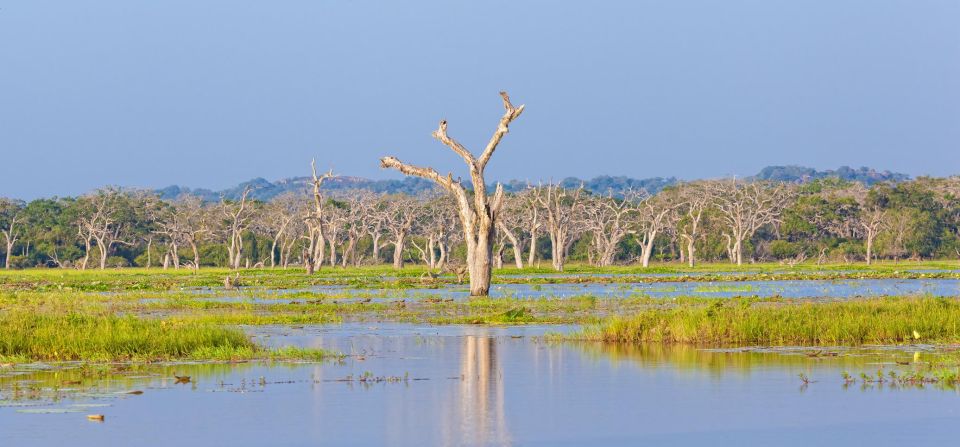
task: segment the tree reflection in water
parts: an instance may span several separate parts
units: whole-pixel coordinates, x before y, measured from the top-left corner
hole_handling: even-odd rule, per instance
[[[460,370],[461,376],[455,395],[451,397],[452,404],[443,428],[445,445],[511,445],[504,412],[504,391],[503,376],[497,354],[497,339],[487,336],[466,335],[462,339]]]

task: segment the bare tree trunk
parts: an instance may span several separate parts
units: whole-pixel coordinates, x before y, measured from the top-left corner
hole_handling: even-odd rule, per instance
[[[335,235],[328,239],[329,246],[330,250],[330,254],[329,263],[331,267],[335,267],[337,264],[337,259],[336,244]]]
[[[491,279],[492,248],[491,243],[496,222],[503,203],[503,187],[498,184],[492,198],[488,197],[483,173],[486,166],[503,137],[508,131],[508,125],[522,113],[524,106],[513,107],[506,92],[501,92],[505,112],[496,130],[481,155],[477,158],[458,142],[446,135],[447,121],[441,121],[433,136],[463,158],[469,169],[473,188],[472,198],[459,181],[454,181],[452,174],[443,177],[434,169],[408,165],[393,157],[385,157],[381,159],[381,166],[385,168],[394,168],[405,174],[432,180],[454,196],[457,206],[467,248],[467,265],[470,278],[470,296],[488,296]]]
[[[200,269],[200,257],[198,249],[196,242],[191,240],[189,244],[190,244],[193,255],[194,267],[195,271]]]
[[[871,266],[873,258],[873,250],[874,234],[872,231],[868,231],[866,237],[866,264]]]
[[[393,263],[393,267],[396,269],[403,269],[403,248],[405,244],[405,234],[402,235],[398,235],[396,240],[393,241],[394,248]]]
[[[346,268],[349,259],[356,258],[354,251],[356,240],[355,236],[351,235],[348,238],[347,245],[343,252],[342,257],[342,266]]]
[[[649,264],[652,253],[653,245],[657,233],[655,231],[645,236],[648,238],[641,244],[642,254],[642,267],[646,268],[649,267]]]
[[[151,251],[153,238],[152,236],[148,238],[147,249],[146,247],[147,261],[146,268],[150,268],[152,264],[152,256]]]
[[[513,250],[515,260],[515,264],[518,269],[523,269],[522,252],[522,248],[518,239],[515,234],[511,231],[504,225],[498,225],[500,230],[501,230],[510,242]]]
[[[108,252],[106,247],[104,247],[102,243],[98,240],[98,247],[100,254],[100,258],[99,269],[104,270],[106,266],[106,261],[108,256]]]
[[[694,238],[684,234],[682,235],[687,242],[686,253],[687,251],[687,261],[689,267],[695,267],[696,261],[695,253],[696,251],[695,242]]]
[[[536,258],[537,240],[538,239],[536,229],[532,228],[530,232],[530,244],[527,265],[533,267],[535,263]]]
[[[439,248],[440,254],[437,263],[437,269],[442,270],[447,260],[447,256],[448,254],[445,242],[439,242]]]
[[[81,263],[81,270],[86,270],[90,258],[91,242],[89,238],[84,241],[85,245],[84,258],[83,256]]]

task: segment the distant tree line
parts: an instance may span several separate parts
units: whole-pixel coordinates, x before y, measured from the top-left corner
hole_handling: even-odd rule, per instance
[[[223,190],[195,189],[179,186],[170,186],[156,191],[162,199],[175,199],[183,195],[193,195],[214,203],[222,198],[237,200],[245,190],[250,189],[250,198],[266,201],[288,192],[298,193],[311,187],[311,177],[294,177],[272,182],[262,178],[257,178]],[[853,168],[844,166],[834,170],[821,170],[798,166],[767,166],[749,179],[802,183],[820,179],[833,178],[863,183],[868,186],[878,183],[907,181],[910,177],[904,174],[880,171],[865,167]],[[612,176],[604,175],[588,179],[569,177],[556,181],[565,188],[577,188],[581,186],[588,192],[595,194],[612,194],[618,197],[631,190],[644,190],[653,195],[666,187],[677,184],[681,181],[674,177],[655,177],[640,179],[623,176]],[[429,192],[436,188],[436,184],[428,180],[415,177],[408,177],[398,180],[373,180],[359,177],[339,176],[324,182],[322,188],[326,191],[366,190],[382,194],[401,194],[416,195]],[[528,188],[530,182],[526,180],[509,180],[502,185],[506,193],[519,193]],[[496,185],[488,185],[487,190],[494,190]]]
[[[803,184],[731,179],[677,183],[652,194],[635,188],[619,194],[589,192],[583,186],[558,183],[533,185],[505,194],[501,219],[496,223],[495,264],[538,265],[545,262],[560,271],[568,261],[588,262],[600,266],[631,263],[725,261],[741,264],[760,261],[803,262],[842,262],[960,257],[960,177],[926,178],[871,186],[830,177]],[[164,200],[155,192],[106,188],[78,197],[36,199],[28,202],[0,198],[0,258],[5,268],[52,267],[85,269],[135,266],[175,268],[200,268],[204,266],[304,268],[389,263],[400,269],[405,263],[419,263],[438,269],[463,262],[465,249],[454,204],[435,189],[415,195],[377,193],[365,190],[326,190],[309,187],[297,192],[287,192],[269,201],[254,200],[249,187],[235,200],[206,201],[189,194]]]

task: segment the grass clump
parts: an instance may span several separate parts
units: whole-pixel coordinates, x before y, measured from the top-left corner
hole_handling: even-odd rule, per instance
[[[15,312],[0,316],[0,357],[13,360],[54,361],[84,360],[89,361],[147,361],[192,358],[222,360],[254,357],[261,350],[241,330],[208,324],[144,319],[128,316],[100,315],[74,313],[46,314]]]
[[[889,298],[840,302],[785,304],[755,303],[743,300],[706,300],[697,305],[683,305],[670,308],[651,308],[630,316],[611,317],[601,323],[570,336],[570,338],[629,343],[651,342],[711,345],[760,345],[783,346],[845,345],[960,342],[960,298]]]

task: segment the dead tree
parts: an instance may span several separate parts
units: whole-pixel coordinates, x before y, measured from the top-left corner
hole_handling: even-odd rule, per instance
[[[252,207],[249,202],[248,197],[252,189],[248,186],[243,191],[240,197],[239,201],[229,201],[221,197],[220,211],[224,218],[224,225],[223,230],[227,240],[226,246],[228,253],[228,266],[233,269],[240,269],[243,252],[243,234],[249,226],[252,215]]]
[[[411,244],[421,253],[421,258],[430,269],[442,269],[449,247],[450,234],[456,230],[457,213],[451,202],[444,197],[428,197],[423,198],[424,205],[420,214],[415,221],[414,231],[423,241],[423,246],[414,238],[410,239]]]
[[[614,197],[611,191],[607,196],[595,196],[587,198],[580,205],[584,229],[590,232],[592,239],[592,246],[594,263],[599,267],[612,266],[619,244],[630,231],[632,221],[637,217],[638,211],[637,205],[645,197],[645,193],[633,191],[627,191],[622,198]]]
[[[404,264],[403,252],[415,222],[420,213],[421,203],[415,198],[404,195],[395,195],[387,203],[385,226],[389,234],[392,238],[389,243],[394,246],[393,261],[393,267],[396,269],[402,269]]]
[[[309,275],[320,269],[324,258],[324,249],[326,242],[324,231],[325,220],[324,211],[324,198],[321,192],[321,187],[324,180],[335,177],[332,170],[318,177],[315,165],[315,161],[311,161],[313,194],[314,209],[305,217],[304,222],[307,227],[307,233],[304,237],[307,241],[307,245],[304,250],[303,257],[304,267]]]
[[[341,262],[342,267],[346,267],[349,261],[356,266],[360,265],[362,256],[358,256],[356,248],[357,244],[366,233],[369,226],[369,222],[373,217],[372,209],[376,199],[374,194],[364,191],[354,191],[345,198],[347,219],[345,231],[346,239],[346,245],[343,251]]]
[[[686,243],[686,254],[687,262],[690,267],[695,267],[697,258],[696,253],[696,243],[700,236],[701,225],[705,211],[710,207],[710,198],[705,189],[700,184],[684,184],[678,187],[677,193],[682,212],[682,216],[679,221],[678,230],[679,235]]]
[[[734,179],[708,183],[708,189],[713,205],[719,212],[720,219],[724,222],[727,229],[723,236],[727,239],[728,251],[732,263],[742,266],[743,256],[743,242],[754,235],[764,225],[776,223],[791,194],[790,190],[783,184],[754,181],[750,182]]]
[[[498,184],[492,197],[488,197],[484,175],[484,170],[504,135],[508,134],[508,126],[524,111],[524,106],[514,107],[505,91],[501,92],[505,113],[501,118],[497,128],[481,155],[476,157],[458,142],[447,135],[447,122],[443,119],[433,136],[463,158],[469,169],[473,189],[472,194],[465,189],[459,180],[454,180],[452,174],[441,176],[435,169],[405,164],[393,157],[385,157],[381,159],[381,167],[396,169],[405,174],[432,180],[455,197],[464,237],[467,245],[467,263],[470,280],[470,296],[488,296],[492,271],[492,249],[495,227],[503,198],[503,186]]]
[[[348,225],[350,218],[349,213],[344,203],[333,199],[328,199],[325,212],[325,216],[326,229],[324,233],[329,249],[329,263],[330,267],[334,267],[338,265],[337,249],[344,241],[344,230]]]
[[[536,261],[537,246],[539,231],[544,224],[540,205],[537,199],[539,194],[535,188],[531,188],[522,194],[522,198],[527,204],[523,208],[522,221],[528,232],[529,238],[528,256],[527,265],[533,267]]]
[[[639,200],[638,210],[640,215],[637,220],[638,226],[634,233],[638,236],[641,248],[641,265],[648,268],[652,254],[655,241],[660,232],[668,228],[671,222],[672,214],[676,207],[668,201],[664,195],[659,194],[655,196],[646,196]]]
[[[300,211],[299,207],[302,197],[292,193],[285,193],[270,201],[264,208],[261,219],[256,226],[271,240],[270,257],[269,264],[271,268],[276,268],[278,259],[282,265],[283,241],[290,239],[285,237],[290,231]]]
[[[578,213],[580,209],[579,203],[583,187],[572,190],[563,189],[559,184],[551,184],[537,188],[536,199],[544,214],[545,225],[551,242],[552,265],[556,271],[563,271],[564,266],[568,251],[572,245],[579,228],[581,228]]]
[[[78,228],[78,234],[84,242],[85,248],[85,254],[81,264],[81,269],[86,269],[89,261],[90,251],[95,242],[100,255],[99,266],[101,270],[106,268],[107,259],[114,245],[131,243],[123,240],[128,224],[123,217],[123,201],[128,198],[122,191],[112,188],[105,188],[79,200],[81,212],[77,222]]]
[[[184,244],[190,247],[192,255],[191,267],[197,271],[200,267],[199,244],[203,242],[213,231],[211,224],[210,208],[205,207],[201,198],[190,195],[183,195],[169,205],[164,213],[160,216],[158,233],[165,237],[172,246],[168,251],[168,256],[173,258],[174,268],[179,268],[179,246]]]
[[[5,269],[11,269],[11,260],[14,246],[18,240],[21,230],[19,225],[22,219],[21,214],[25,205],[22,202],[4,198],[0,198],[0,233],[4,234],[6,247],[5,254]]]
[[[531,226],[539,226],[538,222],[532,225],[525,219],[528,202],[525,196],[512,195],[505,198],[504,210],[497,223],[497,229],[506,239],[512,247],[515,264],[518,269],[523,269],[523,261],[524,235]],[[536,220],[537,211],[533,211],[534,220]],[[536,235],[536,230],[532,229],[531,234]]]

